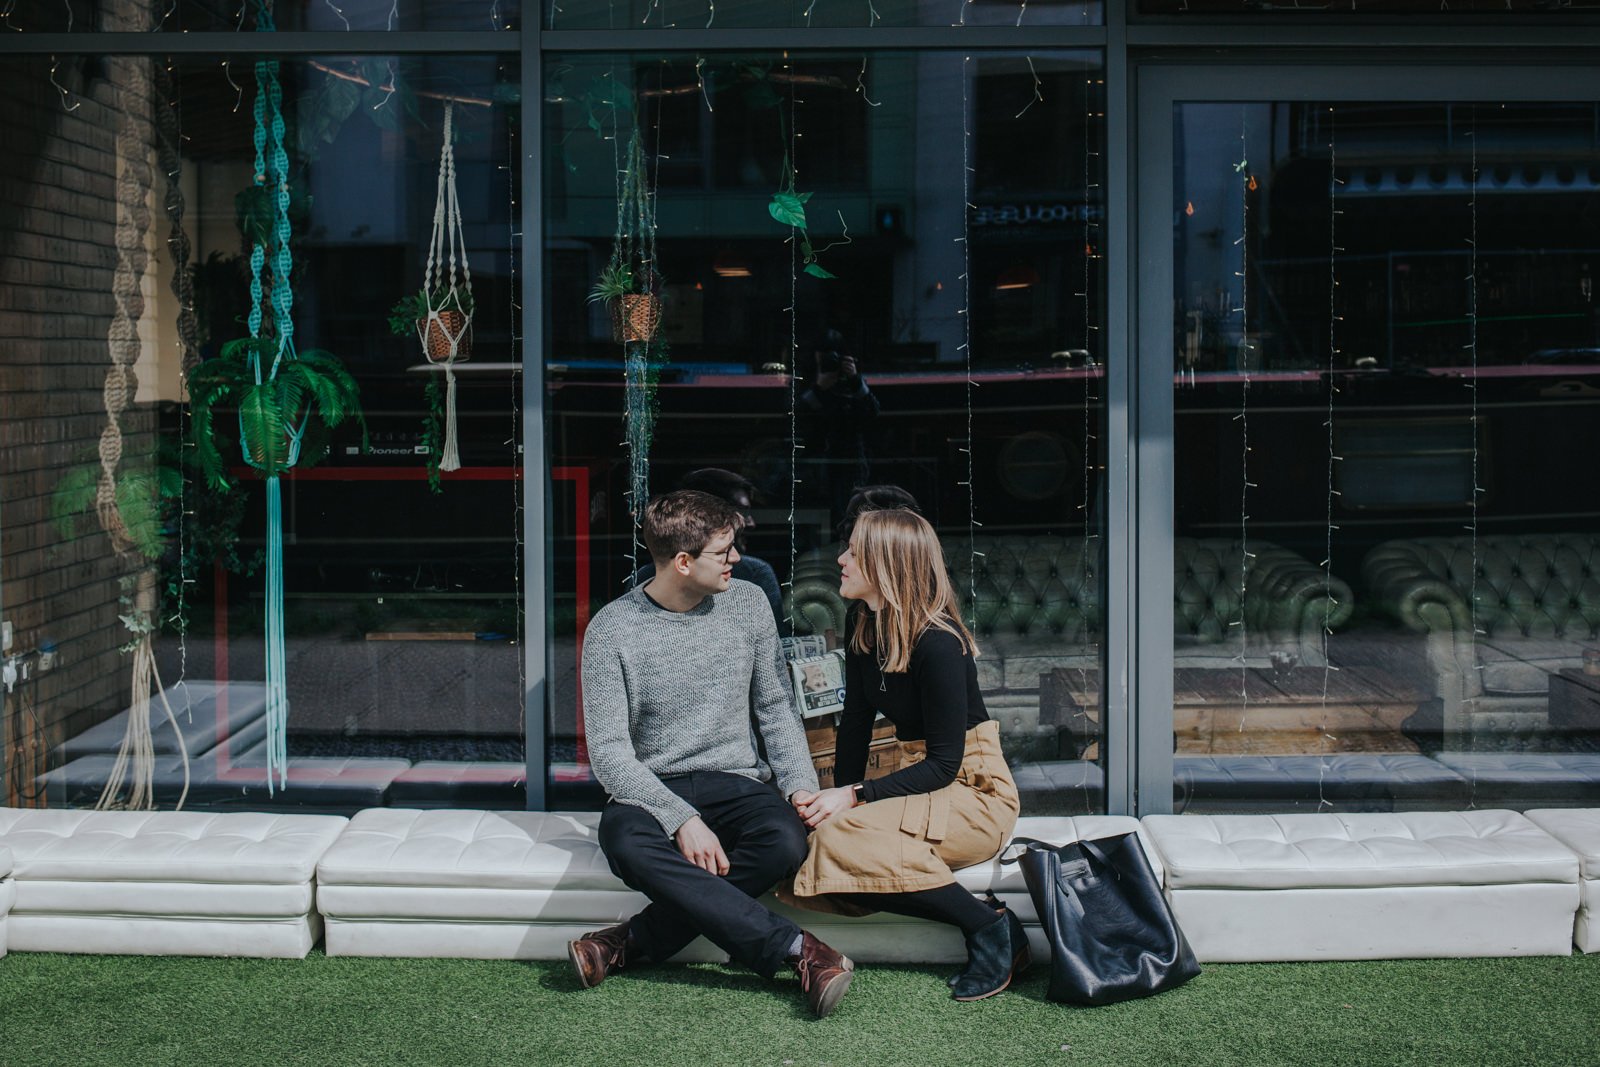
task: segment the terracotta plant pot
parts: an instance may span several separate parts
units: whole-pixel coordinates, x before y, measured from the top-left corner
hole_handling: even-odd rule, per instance
[[[646,342],[651,341],[659,328],[662,309],[661,297],[653,294],[625,294],[613,299],[610,304],[614,340],[621,342]]]
[[[455,362],[465,362],[470,358],[472,343],[472,329],[463,312],[456,310],[443,310],[436,313],[436,317],[417,321],[417,332],[422,337],[425,356],[430,362],[441,363],[450,360],[450,339],[465,327],[465,332],[460,334],[456,349]]]

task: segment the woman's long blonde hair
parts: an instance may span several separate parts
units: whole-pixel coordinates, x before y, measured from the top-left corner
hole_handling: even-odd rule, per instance
[[[859,516],[851,537],[851,550],[861,577],[878,591],[884,602],[881,611],[864,613],[852,636],[851,649],[861,652],[877,649],[883,671],[891,673],[906,672],[916,640],[930,627],[956,635],[968,655],[978,656],[978,646],[960,619],[959,606],[949,580],[942,549],[931,525],[923,517],[905,509],[867,511]]]

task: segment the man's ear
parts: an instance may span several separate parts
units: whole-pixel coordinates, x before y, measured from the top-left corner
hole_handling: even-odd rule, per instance
[[[692,571],[693,557],[685,551],[681,551],[674,556],[671,564],[673,569],[682,576],[686,576],[690,575]]]

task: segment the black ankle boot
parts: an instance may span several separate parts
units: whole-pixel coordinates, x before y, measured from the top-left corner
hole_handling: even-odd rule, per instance
[[[952,996],[959,1001],[975,1001],[995,995],[1006,989],[1012,980],[1017,952],[1012,943],[1011,927],[1004,914],[996,916],[995,921],[967,937],[968,967],[958,978],[952,989]]]
[[[985,898],[985,902],[1006,918],[1013,951],[1013,976],[1021,976],[1031,965],[1031,949],[1022,923],[1013,910],[1008,908],[997,898],[990,894]],[[967,976],[968,971],[964,970],[948,978],[946,984],[953,988]]]

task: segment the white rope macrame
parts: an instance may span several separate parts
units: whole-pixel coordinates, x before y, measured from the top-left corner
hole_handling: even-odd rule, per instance
[[[137,328],[146,308],[140,284],[149,262],[146,240],[152,222],[146,199],[154,181],[149,161],[151,89],[148,58],[125,57],[108,61],[118,84],[116,110],[116,149],[118,172],[116,187],[115,266],[113,272],[114,310],[107,337],[111,363],[102,392],[107,421],[99,442],[100,475],[96,498],[97,514],[121,563],[138,568],[132,582],[131,610],[120,617],[133,638],[127,649],[133,653],[131,700],[124,737],[95,808],[153,809],[154,754],[151,721],[152,702],[158,698],[177,740],[184,773],[184,787],[176,806],[181,809],[188,793],[189,759],[183,737],[156,668],[153,640],[158,607],[157,584],[153,563],[144,557],[127,528],[117,500],[117,471],[123,457],[123,439],[119,419],[136,387],[132,368],[142,350]],[[125,782],[129,790],[126,799],[119,799]]]
[[[473,308],[471,281],[458,198],[453,147],[453,103],[444,103],[444,127],[434,216],[423,290],[428,316],[415,324],[427,361],[444,367],[446,378],[446,429],[439,469],[446,472],[460,469],[456,407],[456,386],[453,363],[470,359]],[[456,270],[459,257],[460,277]]]

